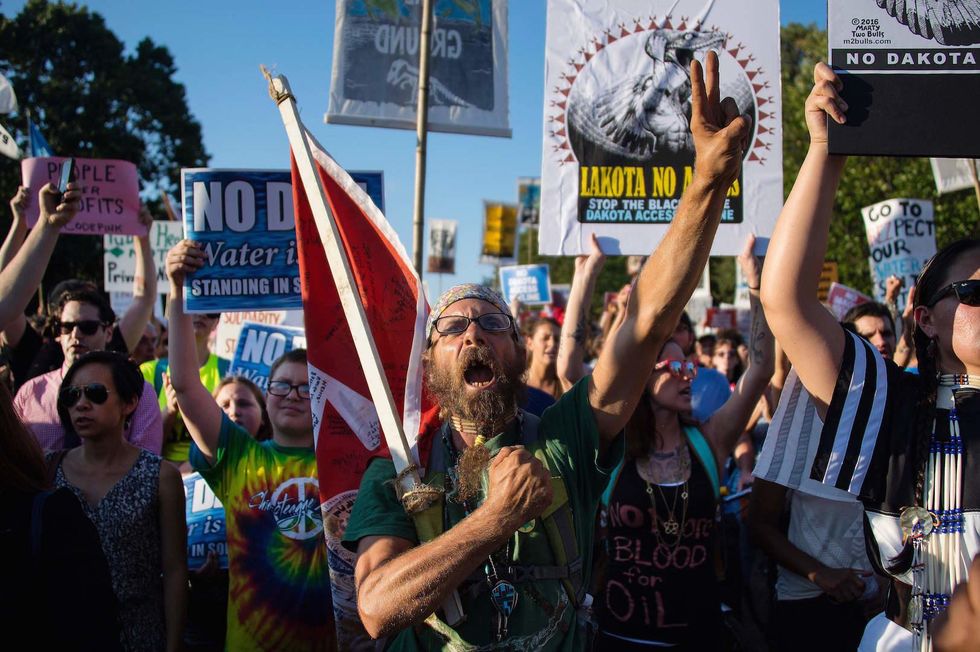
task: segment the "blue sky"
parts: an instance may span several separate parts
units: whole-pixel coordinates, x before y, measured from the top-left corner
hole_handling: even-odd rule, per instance
[[[104,16],[107,24],[130,48],[146,35],[171,50],[178,68],[176,79],[186,86],[189,108],[202,125],[204,141],[214,167],[288,169],[288,143],[276,108],[269,98],[258,65],[263,63],[288,77],[307,127],[342,165],[351,170],[384,170],[387,216],[410,252],[415,150],[415,131],[326,125],[322,119],[327,107],[333,47],[335,4],[334,0],[287,0],[280,2],[249,0],[95,0],[81,3]],[[426,203],[426,217],[460,220],[456,276],[429,277],[430,291],[438,291],[456,282],[483,280],[494,268],[477,263],[484,199],[515,202],[518,176],[539,176],[541,162],[545,24],[545,0],[511,0],[509,10],[510,119],[513,136],[509,139],[441,134],[429,134]],[[782,22],[826,23],[826,4],[820,0],[781,0]],[[0,14],[17,14],[25,2],[3,0]],[[751,5],[753,0],[726,0]]]

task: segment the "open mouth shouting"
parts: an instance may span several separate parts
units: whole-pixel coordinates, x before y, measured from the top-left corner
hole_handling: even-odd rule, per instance
[[[463,364],[463,379],[467,387],[477,390],[483,390],[492,386],[496,380],[496,375],[492,363],[483,359],[485,355],[477,354],[469,357]]]

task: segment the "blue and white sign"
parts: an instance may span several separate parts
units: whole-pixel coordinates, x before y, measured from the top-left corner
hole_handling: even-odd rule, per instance
[[[229,369],[229,375],[242,376],[252,381],[264,391],[268,388],[269,375],[272,363],[285,353],[294,349],[307,347],[304,329],[284,326],[276,326],[251,322],[246,322],[242,325],[235,354]]]
[[[545,264],[529,265],[502,266],[499,270],[500,285],[505,300],[509,303],[515,298],[526,304],[550,304],[552,300],[551,294],[549,265]]]
[[[207,560],[209,553],[213,553],[217,556],[220,568],[228,569],[225,513],[222,504],[198,472],[183,477],[185,496],[185,508],[187,528],[187,548],[188,568],[192,570],[200,568]]]
[[[212,313],[232,311],[300,309],[302,302],[295,231],[291,176],[289,171],[240,170],[196,168],[182,170],[182,197],[184,232],[187,238],[203,243],[206,265],[185,280],[185,311],[192,313]],[[356,172],[351,175],[384,212],[383,175],[379,172]]]

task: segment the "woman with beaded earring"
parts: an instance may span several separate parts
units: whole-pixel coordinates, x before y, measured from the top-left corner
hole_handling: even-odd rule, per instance
[[[749,283],[752,318],[749,367],[729,399],[704,424],[691,420],[691,382],[697,373],[697,364],[687,360],[680,346],[669,340],[662,350],[644,396],[626,428],[627,450],[624,463],[616,469],[601,502],[600,528],[605,530],[603,563],[598,570],[596,612],[599,629],[596,649],[639,650],[666,647],[676,651],[723,650],[721,601],[714,560],[715,526],[720,494],[720,468],[732,452],[774,371],[773,340],[759,302],[760,264],[752,253],[754,238],[750,237],[738,260]]]
[[[816,288],[826,249],[835,196],[846,158],[827,153],[827,116],[843,125],[848,104],[840,97],[841,81],[825,63],[816,64],[814,88],[805,105],[812,144],[777,224],[768,252],[762,297],[771,326],[815,404],[823,425],[806,472],[812,478],[854,494],[863,502],[871,539],[869,549],[873,565],[892,579],[885,613],[869,622],[859,650],[930,650],[930,622],[943,611],[956,584],[965,579],[971,559],[980,549],[980,294],[980,240],[961,240],[942,249],[924,268],[917,283],[913,309],[915,347],[921,375],[905,374],[863,339],[842,329],[816,299]],[[791,430],[773,422],[769,436]]]

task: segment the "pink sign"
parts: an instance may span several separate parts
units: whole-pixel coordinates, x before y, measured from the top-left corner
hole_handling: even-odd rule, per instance
[[[132,163],[120,160],[76,158],[76,172],[71,180],[82,187],[81,207],[76,217],[62,229],[62,233],[88,235],[146,235],[148,229],[138,221],[140,205],[138,176],[136,166]],[[37,157],[24,159],[22,163],[22,184],[30,189],[31,200],[27,212],[28,227],[33,227],[39,217],[38,192],[48,182],[58,184],[65,157]]]
[[[708,308],[706,318],[707,326],[719,330],[734,329],[736,326],[736,313],[735,309],[725,308],[713,308]]]
[[[871,298],[850,287],[834,282],[832,282],[828,292],[828,296],[827,303],[831,311],[838,320],[842,320],[845,314],[852,308],[858,305],[872,301]]]

